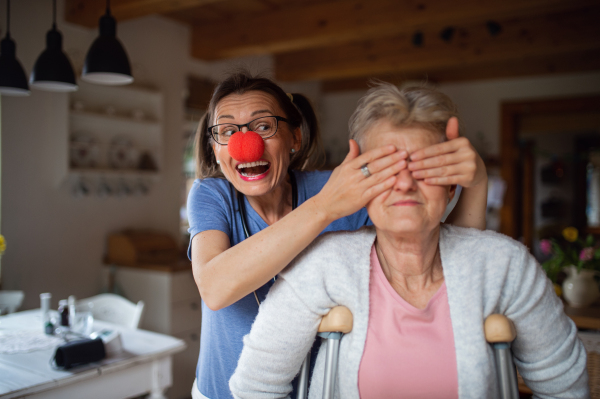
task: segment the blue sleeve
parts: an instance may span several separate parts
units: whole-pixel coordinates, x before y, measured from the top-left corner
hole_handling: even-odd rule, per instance
[[[229,201],[229,197],[223,187],[212,179],[201,180],[197,178],[194,182],[188,196],[187,205],[187,211],[189,224],[190,242],[188,249],[188,256],[191,260],[191,243],[194,236],[201,232],[209,230],[218,230],[223,232],[231,238],[231,221]]]

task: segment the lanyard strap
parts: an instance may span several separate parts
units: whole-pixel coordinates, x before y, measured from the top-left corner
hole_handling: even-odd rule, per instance
[[[248,228],[246,220],[246,210],[244,198],[244,194],[236,190],[237,194],[238,209],[239,209],[242,226],[244,233],[246,239],[250,237],[251,235]],[[292,188],[292,210],[295,210],[297,208],[298,198],[297,187],[295,177],[291,170],[288,171]],[[254,295],[257,302],[260,307],[260,302],[257,295],[256,291],[254,291]],[[272,280],[275,281],[276,277]]]

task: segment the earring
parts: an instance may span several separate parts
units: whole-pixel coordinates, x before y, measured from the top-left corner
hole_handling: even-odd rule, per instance
[[[291,154],[292,152],[292,154],[296,152],[296,150],[292,148],[290,152]]]
[[[216,160],[217,165],[220,165],[220,160]]]

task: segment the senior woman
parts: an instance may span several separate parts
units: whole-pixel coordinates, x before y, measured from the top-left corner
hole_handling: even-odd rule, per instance
[[[391,187],[401,169],[406,167],[407,152],[390,145],[377,145],[360,155],[357,144],[351,140],[349,154],[343,164],[332,172],[306,172],[314,167],[319,150],[319,137],[315,114],[306,98],[298,94],[288,95],[270,80],[237,73],[222,82],[216,89],[196,135],[197,177],[188,197],[188,211],[191,237],[189,251],[195,279],[203,300],[200,352],[193,393],[194,398],[231,398],[228,382],[237,364],[242,348],[242,337],[248,333],[275,276],[320,234],[326,231],[355,230],[371,223],[363,206],[373,198]],[[455,139],[425,149],[412,155],[412,166],[432,184],[462,184],[465,188],[456,209],[449,218],[457,225],[484,228],[487,185],[485,167],[466,139],[458,138],[457,123],[448,123],[448,136]]]
[[[525,247],[512,239],[493,232],[462,228],[440,223],[447,205],[455,193],[455,185],[427,185],[405,166],[396,176],[393,186],[371,200],[366,207],[374,226],[352,232],[329,233],[317,240],[282,272],[261,307],[250,334],[244,338],[244,348],[230,386],[235,398],[264,398],[287,397],[290,385],[314,339],[321,317],[337,304],[347,306],[354,314],[354,328],[341,341],[337,393],[339,398],[497,398],[493,353],[485,340],[483,326],[485,318],[493,313],[503,313],[515,323],[518,335],[513,345],[515,362],[523,378],[538,397],[588,397],[585,349],[577,338],[575,324],[564,315],[561,303],[544,273]],[[350,133],[365,153],[382,145],[392,145],[411,154],[444,140],[444,130],[449,119],[456,116],[456,110],[449,98],[437,91],[425,88],[400,89],[383,83],[369,92],[361,101],[351,120]],[[308,397],[318,398],[322,393],[324,353],[320,350]]]

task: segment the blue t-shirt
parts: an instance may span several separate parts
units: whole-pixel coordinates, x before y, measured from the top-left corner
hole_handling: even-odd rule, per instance
[[[234,372],[243,347],[242,338],[249,333],[253,322],[258,312],[258,306],[253,292],[235,303],[218,311],[211,310],[202,302],[202,327],[199,359],[196,373],[199,392],[211,399],[232,398],[228,385],[228,381]],[[191,240],[198,233],[209,230],[218,230],[228,234],[232,247],[245,239],[240,214],[238,210],[235,188],[226,180],[210,178],[195,181],[189,195],[187,205],[189,222],[190,242],[187,255],[191,257]],[[295,171],[298,193],[298,205],[317,194],[329,179],[330,171],[303,172]],[[372,224],[364,207],[352,215],[336,220],[325,228],[321,234],[329,231],[356,230],[363,226]],[[251,236],[269,226],[245,199],[246,220]],[[271,281],[256,291],[260,302],[264,300],[272,284]]]

